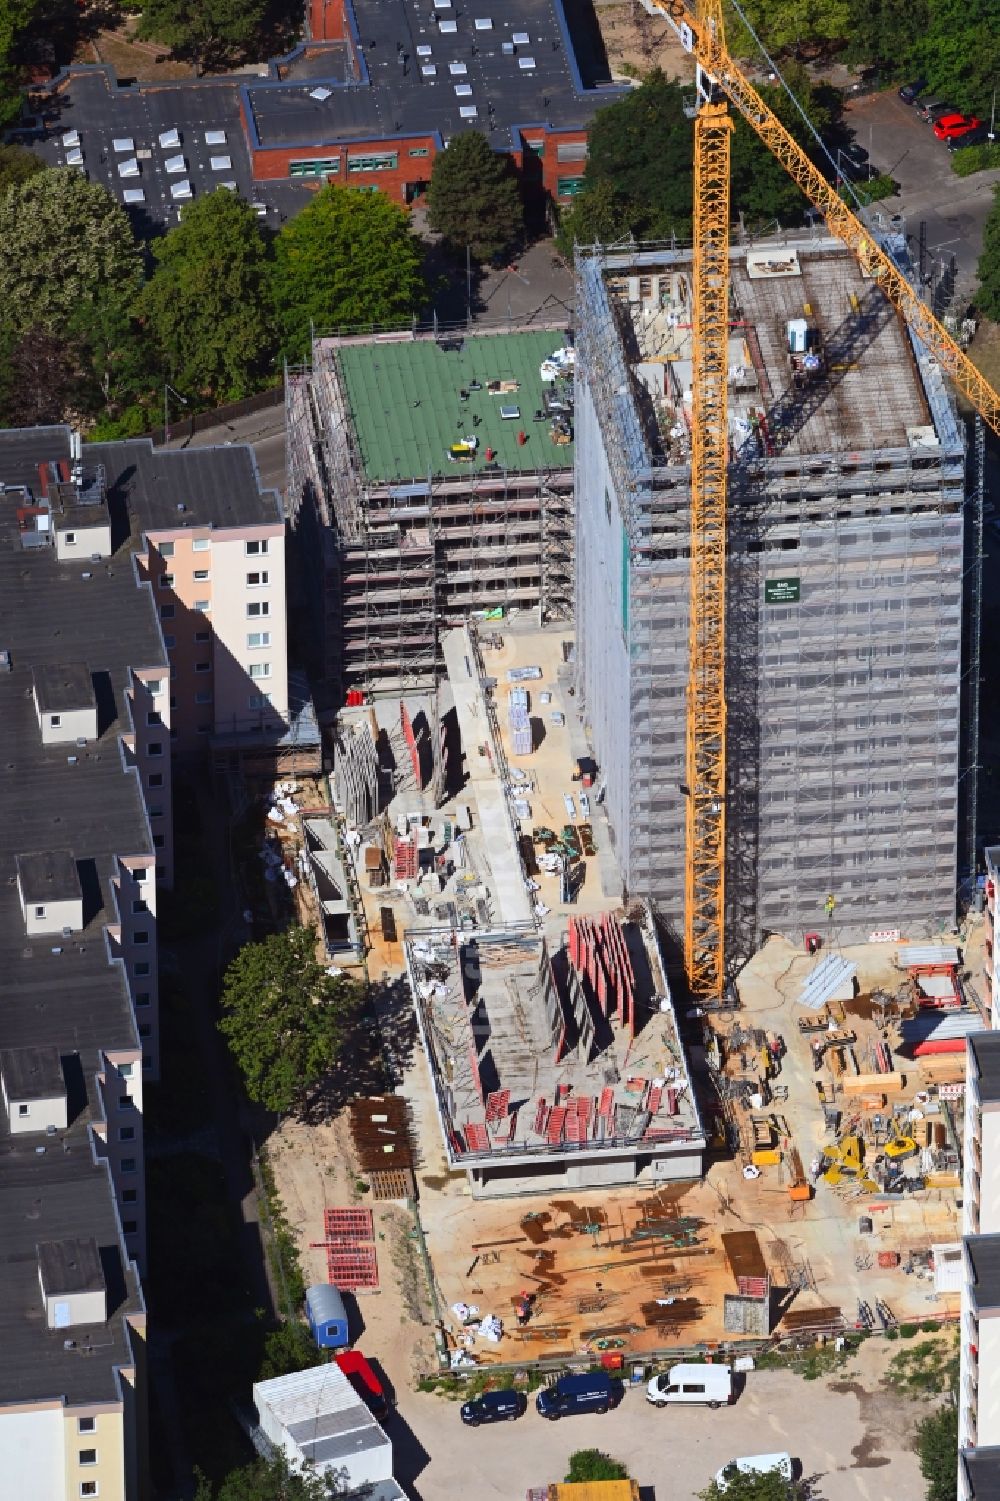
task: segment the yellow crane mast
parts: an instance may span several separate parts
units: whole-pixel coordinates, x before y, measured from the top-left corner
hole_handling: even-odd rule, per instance
[[[687,728],[685,960],[691,990],[707,998],[721,998],[726,980],[725,927],[726,727],[725,672],[728,282],[729,182],[729,132],[731,125],[719,95],[730,100],[824,218],[828,229],[855,253],[864,272],[869,275],[992,430],[1000,435],[1000,397],[938,321],[901,270],[808,157],[727,52],[720,0],[702,0],[697,14],[680,0],[641,0],[646,10],[667,19],[697,63],[700,103],[695,127],[692,424],[692,527]]]

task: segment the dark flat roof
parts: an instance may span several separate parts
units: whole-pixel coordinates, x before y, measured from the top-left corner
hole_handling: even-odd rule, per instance
[[[995,1501],[1000,1494],[1000,1446],[987,1447],[960,1451],[960,1464],[964,1466],[966,1477],[975,1501]]]
[[[187,179],[196,198],[218,189],[223,182],[236,182],[236,191],[246,200],[266,203],[273,226],[308,202],[309,190],[295,183],[252,183],[249,155],[239,111],[242,77],[119,84],[113,67],[73,64],[62,73],[45,99],[42,129],[20,133],[25,143],[51,166],[66,166],[67,151],[61,137],[72,130],[79,131],[84,170],[91,180],[102,183],[126,209],[139,236],[152,236],[177,223],[182,203],[171,196],[171,186]],[[161,148],[158,135],[176,127],[182,139],[179,148]],[[139,177],[121,178],[118,167],[130,157],[138,161]],[[146,201],[133,207],[124,202],[125,190],[141,188]],[[182,173],[167,173],[167,159],[181,154],[186,164]],[[226,131],[225,145],[208,145],[206,131]],[[133,140],[134,153],[115,151],[114,140]],[[230,156],[231,166],[213,171],[211,157]]]
[[[16,866],[22,893],[26,902],[31,903],[44,900],[63,901],[79,899],[81,895],[81,884],[77,864],[72,854],[67,851],[52,850],[47,852],[34,854],[17,854]]]
[[[141,439],[126,442],[87,445],[84,452],[89,460],[105,465],[110,505],[124,504],[137,532],[180,529],[191,526],[223,527],[256,524],[273,524],[283,520],[277,492],[261,489],[253,451],[248,445],[238,445],[171,450],[154,449],[151,440]]]
[[[433,134],[447,139],[466,127],[484,132],[496,150],[519,148],[518,127],[587,128],[596,108],[625,90],[614,84],[596,37],[590,0],[574,0],[565,11],[562,0],[519,0],[514,13],[483,0],[471,6],[423,0],[354,0],[350,24],[359,77],[355,80],[343,45],[309,45],[282,62],[280,78],[245,85],[252,145],[305,147]],[[311,97],[318,85],[330,92],[328,99]],[[322,70],[323,53],[329,52],[329,68]],[[476,110],[475,116],[461,115],[462,107]]]
[[[979,1088],[981,1100],[985,1102],[1000,1102],[1000,1032],[984,1030],[970,1035],[967,1041],[974,1058],[976,1069],[979,1076]]]
[[[105,1285],[97,1243],[91,1237],[74,1237],[38,1243],[38,1259],[42,1282],[47,1296],[102,1291]]]
[[[59,1050],[51,1045],[3,1050],[0,1054],[0,1073],[8,1100],[22,1101],[48,1099],[66,1094],[66,1082]]]
[[[965,1236],[964,1244],[972,1267],[976,1299],[979,1307],[1000,1307],[1000,1234]]]
[[[42,666],[33,666],[32,673],[36,697],[41,712],[46,713],[65,711],[70,712],[93,707],[95,701],[93,684],[89,668],[83,663],[69,662]]]
[[[134,1270],[124,1260],[107,1165],[95,1162],[85,1128],[77,1126],[37,1154],[37,1137],[13,1138],[0,1130],[0,1310],[0,1403],[61,1398],[72,1404],[119,1399],[115,1368],[133,1363],[123,1316],[144,1311],[142,1296]],[[38,1248],[41,1243],[91,1237],[95,1243],[108,1293],[106,1322],[57,1330],[47,1329],[39,1278]]]

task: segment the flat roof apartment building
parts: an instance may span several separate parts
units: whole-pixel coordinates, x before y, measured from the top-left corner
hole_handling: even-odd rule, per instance
[[[833,926],[843,941],[895,927],[916,938],[954,921],[958,856],[965,476],[964,439],[939,370],[847,250],[817,230],[810,236],[732,248],[729,359],[727,927],[733,959],[748,958],[768,930],[800,942],[804,932]],[[579,252],[577,263],[579,343],[576,367],[577,690],[606,789],[606,806],[627,891],[651,898],[674,931],[684,931],[685,715],[688,669],[692,266],[690,250],[637,249]]]
[[[983,1501],[1000,1493],[1000,1032],[986,1031],[969,1036],[967,1044],[964,1151],[963,1213],[965,1280],[962,1297],[960,1344],[958,1501]]]

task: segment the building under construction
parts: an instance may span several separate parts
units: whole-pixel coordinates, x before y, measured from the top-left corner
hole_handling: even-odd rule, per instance
[[[728,723],[727,926],[731,958],[746,957],[766,931],[849,939],[892,928],[915,937],[955,920],[964,613],[965,443],[939,369],[847,249],[815,229],[809,237],[732,248],[730,293],[727,674]],[[685,882],[685,706],[688,670],[692,270],[690,250],[583,251],[577,261],[578,360],[576,374],[577,690],[605,785],[609,820],[627,890],[653,899],[670,927],[682,931]]]
[[[288,497],[316,649],[312,665],[321,703],[335,706],[353,689],[365,694],[430,684],[439,664],[439,632],[476,612],[536,609],[543,619],[568,618],[573,607],[573,355],[562,330],[533,327],[530,331],[392,333],[368,337],[316,338],[308,367],[288,372],[286,390],[290,479]]]

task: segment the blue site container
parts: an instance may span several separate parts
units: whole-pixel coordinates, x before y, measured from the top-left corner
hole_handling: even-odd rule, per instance
[[[308,1288],[306,1294],[306,1309],[309,1325],[317,1346],[324,1349],[339,1349],[349,1345],[348,1317],[341,1292],[334,1286],[327,1284],[318,1284]]]

